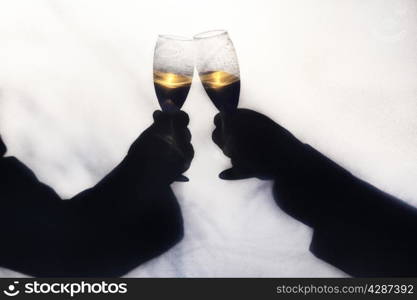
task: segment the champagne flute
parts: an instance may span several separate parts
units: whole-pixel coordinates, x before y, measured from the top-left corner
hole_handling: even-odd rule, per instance
[[[194,47],[192,39],[170,35],[159,35],[155,48],[153,66],[153,78],[155,90],[162,111],[169,113],[174,113],[180,110],[186,99],[190,89],[194,72]],[[190,181],[184,175],[180,175],[176,180],[181,182]],[[174,125],[171,120],[170,127],[173,137],[175,135]],[[178,151],[177,155],[184,155],[181,151],[175,147],[172,148]]]
[[[155,48],[154,54],[153,73],[154,86],[157,97],[162,110],[167,112],[180,110],[185,101],[191,86],[194,69],[194,49],[193,40],[188,38],[170,35],[159,35]]]
[[[223,113],[231,113],[237,109],[240,91],[240,74],[238,61],[234,46],[226,30],[215,30],[201,33],[194,36],[194,40],[197,48],[196,63],[196,67],[205,90],[211,100],[218,110]]]

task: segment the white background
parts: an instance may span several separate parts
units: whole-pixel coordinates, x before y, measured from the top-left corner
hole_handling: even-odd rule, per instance
[[[417,25],[417,2],[410,0],[281,0],[233,1],[221,0],[199,1],[159,1],[3,0],[0,4],[0,131],[9,148],[9,155],[15,155],[33,169],[41,180],[53,186],[62,197],[67,198],[96,183],[121,160],[132,141],[150,124],[153,110],[158,108],[152,84],[152,62],[154,45],[158,33],[190,35],[210,29],[227,29],[236,47],[240,63],[242,84],[241,107],[253,108],[268,115],[358,176],[412,204],[417,204]],[[338,270],[317,259],[308,252],[311,230],[288,217],[277,208],[271,196],[271,183],[252,180],[224,183],[216,175],[230,164],[210,140],[215,109],[209,101],[199,82],[195,80],[184,108],[190,115],[196,157],[188,173],[191,181],[173,185],[185,217],[186,236],[183,242],[164,255],[141,266],[128,276],[347,276]],[[3,269],[4,277],[17,274]]]

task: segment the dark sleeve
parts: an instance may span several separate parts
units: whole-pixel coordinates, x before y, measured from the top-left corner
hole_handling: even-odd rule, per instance
[[[67,223],[74,227],[67,229],[72,235],[69,243],[76,246],[69,248],[71,252],[67,254],[67,260],[72,264],[67,266],[71,275],[95,276],[121,276],[144,262],[161,254],[166,251],[181,240],[183,236],[183,221],[180,208],[176,198],[168,184],[159,182],[157,178],[151,178],[146,174],[142,174],[139,166],[132,166],[124,161],[94,187],[83,192],[66,202],[68,215],[75,221]]]
[[[133,167],[123,162],[94,187],[81,193],[70,200],[63,200],[49,187],[38,180],[31,170],[14,157],[0,158],[0,203],[3,216],[0,220],[0,230],[5,241],[9,241],[0,248],[0,265],[7,268],[33,276],[51,277],[60,276],[121,276],[142,263],[164,252],[180,240],[183,234],[182,218],[179,206],[173,193],[167,184],[162,184],[155,178],[148,179],[146,174],[141,174],[137,166]]]
[[[0,161],[0,210],[2,215],[0,219],[0,233],[4,242],[0,248],[0,266],[30,275],[38,275],[45,274],[41,271],[50,269],[57,264],[57,254],[60,248],[60,236],[61,200],[54,190],[40,182],[32,171],[17,159],[13,157],[2,157]]]
[[[277,173],[274,189],[275,198],[279,206],[286,212],[314,229],[313,238],[310,248],[313,254],[353,276],[369,277],[376,276],[417,276],[417,241],[414,237],[417,229],[417,210],[404,202],[379,190],[373,186],[357,178],[350,173],[309,146],[304,144],[294,151],[295,155],[291,168],[287,168]]]

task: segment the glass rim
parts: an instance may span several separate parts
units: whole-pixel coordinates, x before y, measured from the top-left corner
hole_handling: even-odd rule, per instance
[[[189,41],[193,41],[193,39],[188,37],[178,35],[166,34],[160,34],[159,33],[158,38],[163,39],[167,39],[171,40],[182,41],[186,42]]]
[[[193,36],[193,38],[198,40],[210,38],[217,37],[222,35],[226,35],[228,34],[227,30],[218,29],[216,30],[211,30],[202,32],[197,34]]]

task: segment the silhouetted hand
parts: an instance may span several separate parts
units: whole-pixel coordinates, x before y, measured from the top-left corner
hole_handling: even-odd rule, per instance
[[[7,149],[2,139],[1,140],[1,135],[0,138],[0,157],[4,156],[5,152],[6,154]]]
[[[256,177],[264,179],[272,178],[275,175],[282,169],[291,168],[297,163],[297,158],[298,152],[302,143],[298,140],[288,131],[267,117],[254,111],[246,109],[238,109],[236,112],[227,114],[221,113],[217,114],[214,120],[216,127],[212,135],[212,139],[222,150],[225,155],[231,158],[232,168],[225,170],[219,174],[220,178],[228,180],[241,179],[252,177]]]
[[[153,113],[154,123],[140,135],[138,139],[133,143],[125,160],[125,162],[136,164],[150,179],[164,182],[185,181],[186,177],[180,175],[189,168],[194,155],[194,151],[191,142],[191,134],[187,127],[189,120],[188,116],[184,111],[172,112],[163,112],[158,110]]]
[[[169,184],[176,180],[190,165],[194,152],[190,143],[191,135],[187,127],[189,119],[185,112],[165,113],[155,111],[154,116],[154,123],[142,133],[132,146],[123,161],[93,187],[84,191],[67,201],[62,201],[53,189],[39,181],[34,173],[16,158],[12,157],[0,159],[0,207],[2,212],[6,212],[0,220],[0,235],[9,242],[0,249],[0,266],[34,276],[50,277],[121,276],[144,262],[161,254],[180,241],[183,236],[183,222],[180,208],[176,198]],[[0,138],[0,155],[7,151]],[[113,238],[109,244],[109,236]]]

